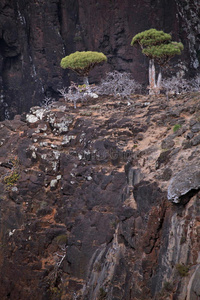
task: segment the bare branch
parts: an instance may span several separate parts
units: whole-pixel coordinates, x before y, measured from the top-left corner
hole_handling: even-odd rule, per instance
[[[127,73],[121,73],[117,71],[113,71],[115,72],[111,72],[107,73],[106,78],[101,81],[101,84],[93,89],[97,94],[118,96],[122,98],[127,98],[137,90],[141,90],[141,85],[131,78],[131,75]]]

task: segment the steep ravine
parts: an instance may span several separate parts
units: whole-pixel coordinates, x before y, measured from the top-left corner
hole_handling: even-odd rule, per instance
[[[138,95],[131,96],[129,101],[107,97],[103,97],[78,104],[77,109],[62,99],[46,108],[33,107],[28,115],[17,115],[13,121],[6,120],[0,123],[0,225],[0,272],[0,299],[22,300],[73,299],[86,300],[119,299],[134,300],[151,299],[158,300],[175,299],[198,300],[200,296],[199,284],[200,278],[200,163],[200,116],[199,93],[192,93],[169,99],[168,103],[163,95],[154,98]]]

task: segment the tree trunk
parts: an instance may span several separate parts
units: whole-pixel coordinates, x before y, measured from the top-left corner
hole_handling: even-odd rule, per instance
[[[157,90],[157,94],[160,94],[161,87],[162,75],[161,68],[160,66],[159,71],[157,82],[156,88]]]
[[[156,81],[155,77],[156,75],[155,68],[154,59],[150,59],[149,62],[149,93],[150,95],[155,94],[156,85]]]
[[[83,79],[83,84],[87,85],[86,86],[86,93],[91,91],[90,90],[90,89],[88,76],[84,76]]]
[[[86,86],[87,88],[89,85],[89,83],[88,76],[84,76],[86,77],[83,77],[83,82]]]

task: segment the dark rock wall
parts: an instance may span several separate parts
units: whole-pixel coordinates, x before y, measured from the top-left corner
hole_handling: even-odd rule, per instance
[[[182,40],[186,46],[186,51],[181,60],[186,59],[192,69],[199,67],[197,58],[199,54],[198,43],[198,4],[194,1],[164,0],[123,1],[93,1],[43,0],[38,1],[32,0],[2,0],[0,4],[0,86],[1,99],[0,108],[0,119],[12,118],[14,114],[26,111],[32,106],[40,103],[45,96],[58,97],[57,89],[68,85],[69,79],[67,71],[62,71],[59,64],[62,57],[76,50],[95,50],[104,52],[108,57],[108,63],[98,68],[91,73],[92,81],[98,81],[105,71],[112,70],[127,71],[133,73],[134,78],[142,83],[147,81],[147,61],[137,49],[133,49],[130,45],[132,36],[143,30],[153,27],[171,32],[175,40]],[[74,79],[74,75],[70,73],[70,79]]]

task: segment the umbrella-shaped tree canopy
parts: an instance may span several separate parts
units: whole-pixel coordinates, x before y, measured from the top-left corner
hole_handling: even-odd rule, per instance
[[[60,64],[63,69],[70,69],[77,73],[79,75],[85,77],[87,77],[90,71],[91,70],[98,64],[107,61],[107,57],[102,53],[101,52],[89,51],[84,51],[80,52],[78,51],[76,52],[71,54],[65,57],[61,60],[61,64]]]

